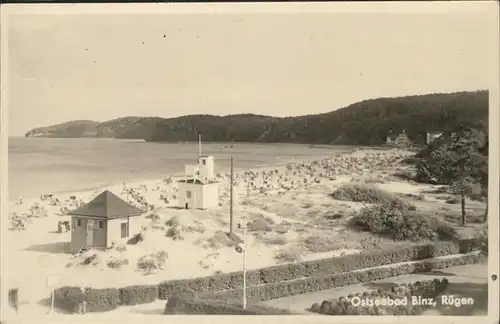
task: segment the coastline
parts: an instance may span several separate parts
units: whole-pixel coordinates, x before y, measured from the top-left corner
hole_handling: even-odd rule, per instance
[[[166,173],[162,176],[158,176],[149,178],[140,178],[135,180],[114,182],[77,189],[70,189],[55,191],[41,192],[38,194],[52,194],[55,196],[85,196],[97,190],[103,191],[110,188],[117,188],[125,182],[132,187],[137,187],[147,183],[158,182],[167,177],[178,180],[183,178],[182,172],[174,172],[172,173]],[[338,151],[333,155],[329,155],[322,158],[314,157],[301,159],[300,161],[294,162],[278,162],[274,164],[259,165],[252,167],[238,167],[237,162],[234,168],[235,174],[243,173],[246,171],[267,171],[276,168],[283,168],[289,165],[295,165],[303,163],[310,163],[316,161],[327,159],[331,159],[341,155],[350,154],[360,150],[367,150],[360,147],[351,147],[351,148],[340,146],[342,149]],[[26,202],[30,202],[39,199],[39,196],[28,196],[10,197],[9,195],[9,205],[16,202],[21,198]],[[226,166],[225,168],[221,168],[219,173],[221,174],[228,173],[230,167]],[[384,150],[383,146],[382,148],[374,148],[374,150]],[[258,143],[239,143],[242,144],[260,144]],[[340,148],[336,146],[329,147],[330,148]],[[392,148],[385,148],[385,150],[392,150]],[[284,143],[273,143],[277,145]]]

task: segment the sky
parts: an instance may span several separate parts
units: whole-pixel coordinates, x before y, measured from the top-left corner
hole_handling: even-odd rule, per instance
[[[47,126],[71,120],[89,120],[102,121],[125,116],[157,116],[166,118],[192,114],[212,114],[221,115],[249,113],[277,116],[290,116],[328,112],[365,99],[429,93],[487,89],[490,83],[488,77],[491,48],[491,21],[479,13],[331,13],[305,13],[143,14],[83,14],[79,15],[47,14],[19,14],[10,16],[7,23],[9,136],[18,136],[35,127]]]

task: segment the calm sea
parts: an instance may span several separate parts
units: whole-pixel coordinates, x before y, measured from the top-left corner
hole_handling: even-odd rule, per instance
[[[98,139],[63,139],[23,138],[11,137],[9,141],[9,199],[36,197],[43,193],[55,193],[68,191],[85,190],[114,184],[126,181],[152,179],[168,175],[183,174],[185,165],[196,163],[198,152],[198,143],[177,144],[149,143],[130,140]],[[234,169],[244,169],[285,164],[333,156],[339,152],[349,148],[343,147],[330,148],[310,147],[306,145],[287,144],[203,143],[202,153],[215,156],[216,172],[228,172],[230,167],[230,156],[234,157]]]

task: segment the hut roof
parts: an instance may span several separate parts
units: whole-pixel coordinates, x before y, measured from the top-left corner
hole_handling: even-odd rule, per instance
[[[137,216],[143,214],[145,211],[131,205],[115,195],[111,191],[106,190],[89,202],[73,211],[69,212],[68,215],[79,216],[87,216],[108,219],[124,218],[131,216]]]

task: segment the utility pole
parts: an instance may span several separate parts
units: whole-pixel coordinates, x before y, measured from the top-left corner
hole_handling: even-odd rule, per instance
[[[246,291],[247,286],[246,279],[247,275],[246,274],[247,265],[246,267],[247,259],[247,246],[248,248],[247,241],[247,220],[245,215],[244,222],[244,240],[243,261],[243,309],[246,309],[247,304]]]
[[[233,232],[233,156],[231,156],[230,176],[230,229],[229,231],[231,235]]]
[[[201,133],[199,133],[198,136],[198,150],[199,156],[200,158],[202,153],[201,150]]]

